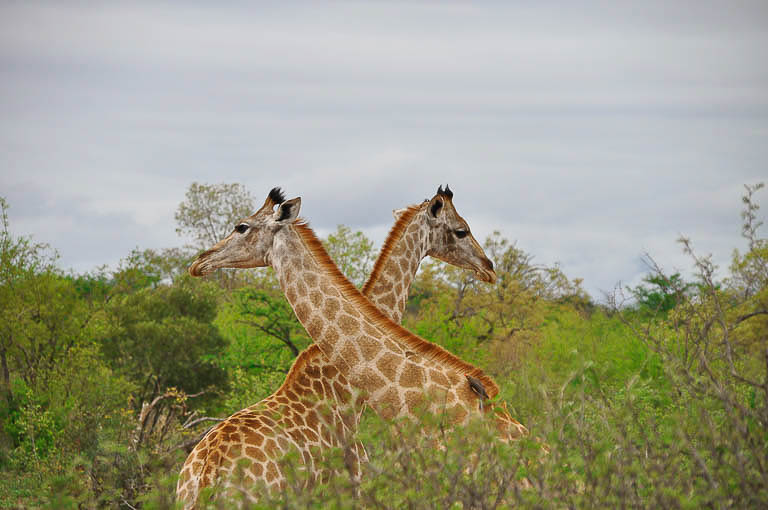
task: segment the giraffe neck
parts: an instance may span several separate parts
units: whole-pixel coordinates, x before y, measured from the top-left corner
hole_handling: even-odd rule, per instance
[[[470,375],[480,379],[491,397],[498,393],[497,385],[480,370],[468,364],[436,345],[419,338],[393,323],[354,288],[337,269],[312,231],[304,224],[294,224],[275,233],[270,259],[285,295],[299,320],[322,352],[333,363],[355,388],[363,391],[369,404],[381,415],[390,416],[412,414],[427,387],[450,397],[450,401],[463,408],[458,414],[466,418],[468,410],[476,407],[476,398],[469,389],[464,375]]]
[[[333,364],[327,362],[317,344],[313,344],[301,352],[294,362],[285,380],[275,394],[287,396],[290,402],[300,401],[304,397],[310,396],[310,399],[343,413],[347,424],[346,416],[350,413],[355,417],[355,422],[350,425],[350,430],[354,430],[364,403],[359,392],[349,385]]]
[[[411,285],[421,261],[427,254],[430,240],[429,231],[424,214],[425,209],[419,206],[411,206],[405,210],[390,231],[371,274],[362,289],[363,294],[383,313],[395,322],[400,324],[405,309]]]
[[[362,292],[367,297],[377,299],[372,301],[382,312],[396,322],[400,322],[407,299],[409,289],[419,265],[427,251],[427,231],[422,228],[415,228],[427,223],[421,214],[423,208],[412,206],[401,215],[393,226],[376,261],[375,268],[367,280]],[[315,342],[297,357],[281,387],[277,390],[276,395],[284,395],[291,400],[295,400],[297,395],[302,395],[311,387],[317,397],[326,402],[331,410],[341,416],[347,423],[346,416],[353,417],[349,430],[354,431],[365,407],[365,401],[362,396],[335,367],[322,352]],[[381,291],[380,281],[384,283],[384,287],[388,292],[393,285],[397,290],[394,298]],[[333,384],[325,384],[335,377]],[[312,369],[315,365],[320,369]],[[396,306],[392,306],[391,299]]]
[[[430,241],[423,207],[417,205],[407,208],[394,224],[389,233],[374,267],[361,292],[383,313],[397,323],[401,321],[411,284],[421,261],[426,255]],[[308,373],[306,367],[311,363],[322,365],[322,379],[337,372],[335,366],[328,361],[314,342],[310,347],[301,353],[294,363],[278,393],[294,390],[302,376],[314,379],[319,373]],[[364,400],[355,394],[354,388],[343,378],[335,384],[333,394],[323,394],[323,398],[341,411],[348,412],[359,418],[364,408]],[[390,291],[395,288],[394,296]]]
[[[358,375],[364,370],[360,366],[360,354],[355,344],[356,335],[361,332],[362,313],[347,300],[338,289],[333,277],[318,262],[297,232],[295,227],[288,227],[279,231],[275,236],[270,260],[285,295],[297,317],[321,352],[347,377]],[[360,387],[352,380],[353,386]]]

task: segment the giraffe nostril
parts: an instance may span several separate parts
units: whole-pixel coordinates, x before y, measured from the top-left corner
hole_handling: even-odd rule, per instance
[[[482,279],[488,283],[493,283],[497,280],[497,276],[493,268],[493,263],[487,258],[482,258],[482,264],[483,270],[481,271],[482,275]]]

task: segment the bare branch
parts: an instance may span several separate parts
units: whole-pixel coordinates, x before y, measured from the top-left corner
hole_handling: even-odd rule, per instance
[[[184,429],[188,429],[198,424],[207,421],[223,422],[226,418],[210,417],[200,417],[188,423],[185,423],[183,426]]]

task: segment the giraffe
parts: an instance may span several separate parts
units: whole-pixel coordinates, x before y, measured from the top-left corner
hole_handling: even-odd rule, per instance
[[[456,266],[474,271],[479,278],[488,283],[495,283],[496,277],[492,263],[485,254],[482,248],[471,233],[468,223],[457,212],[452,202],[453,193],[447,185],[444,191],[441,185],[432,199],[413,206],[393,211],[396,221],[385,242],[369,277],[364,284],[361,291],[375,306],[396,323],[400,323],[406,304],[411,284],[421,261],[428,255]]]
[[[189,455],[182,470],[177,488],[177,498],[188,506],[193,506],[200,489],[232,476],[238,456],[248,459],[248,468],[241,473],[250,483],[260,479],[269,487],[279,486],[283,477],[275,460],[291,446],[298,448],[308,469],[312,469],[313,459],[309,448],[352,445],[344,451],[347,462],[353,468],[366,457],[361,443],[352,441],[363,406],[364,401],[344,376],[323,354],[316,343],[298,356],[283,385],[272,395],[258,404],[238,412],[211,430]],[[484,281],[496,281],[492,265],[471,233],[465,220],[459,216],[452,204],[453,192],[440,188],[431,200],[395,212],[396,220],[371,274],[362,292],[374,301],[383,313],[396,322],[400,322],[412,279],[422,258],[429,255],[475,271]],[[247,232],[243,225],[272,213],[273,206],[283,204],[283,197],[273,190],[260,211],[239,225],[230,237]],[[527,433],[524,427],[507,415],[501,418],[515,437]],[[237,267],[243,267],[243,257],[230,263]],[[196,264],[189,270],[194,276],[197,272]]]

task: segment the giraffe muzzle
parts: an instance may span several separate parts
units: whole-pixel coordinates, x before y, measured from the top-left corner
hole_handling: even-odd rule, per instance
[[[206,263],[198,258],[189,268],[189,272],[191,276],[196,277],[201,277],[212,272],[211,268],[207,267]]]
[[[483,280],[488,283],[496,283],[497,275],[493,268],[493,262],[485,257],[482,261],[482,269],[480,272]]]
[[[189,268],[190,275],[194,277],[201,277],[211,273],[216,269],[215,265],[213,263],[212,258],[216,252],[214,249],[210,249],[199,255]]]

